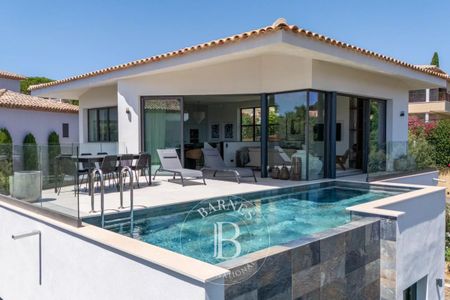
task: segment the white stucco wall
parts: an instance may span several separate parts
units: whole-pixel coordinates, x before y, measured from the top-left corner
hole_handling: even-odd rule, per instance
[[[51,132],[54,131],[59,134],[60,142],[62,144],[67,144],[78,143],[78,114],[48,112],[27,110],[0,108],[0,128],[6,127],[11,134],[14,144],[21,145],[26,134],[31,132],[35,137],[38,144],[46,145],[48,142],[48,137]],[[62,123],[69,123],[69,138],[63,138],[62,131]]]
[[[106,107],[117,107],[117,86],[115,85],[108,86],[93,88],[89,90],[80,96],[79,101],[80,110],[79,111],[79,133],[80,153],[90,153],[94,154],[98,152],[106,152],[110,154],[118,153],[117,143],[88,143],[88,109]],[[121,124],[120,117],[120,112],[119,115],[119,129]]]
[[[443,299],[444,287],[437,287],[436,282],[437,279],[444,279],[444,274],[445,260],[444,256],[445,244],[445,193],[443,189],[429,194],[393,204],[385,206],[382,208],[399,211],[406,213],[397,219],[396,265],[396,287],[397,299],[402,299],[402,294],[404,290],[426,276],[427,280],[427,300]]]
[[[0,78],[0,89],[5,89],[17,92],[20,92],[20,80],[8,79],[4,78]]]
[[[408,137],[408,120],[407,116],[408,108],[408,92],[410,89],[403,81],[380,73],[368,72],[335,64],[315,60],[313,61],[312,88],[320,90],[335,91],[342,93],[387,100],[387,141],[402,142],[407,141]],[[405,112],[405,116],[400,117],[400,111]]]
[[[20,300],[33,299],[60,300],[97,299],[101,300],[146,299],[223,299],[223,286],[219,284],[204,284],[153,264],[128,257],[107,247],[19,213],[0,205],[0,271],[0,298],[7,300]],[[39,229],[42,233],[42,285],[39,285],[38,242],[37,236],[30,237],[19,240],[13,240],[10,235],[30,232]]]
[[[386,182],[397,183],[406,184],[423,185],[436,186],[438,185],[438,181],[434,179],[439,179],[439,171],[430,171],[432,172],[428,172],[416,174],[413,175],[394,178],[392,179],[384,180],[382,180]]]

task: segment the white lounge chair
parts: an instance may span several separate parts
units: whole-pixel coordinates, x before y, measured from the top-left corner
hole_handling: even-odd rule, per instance
[[[177,153],[175,149],[157,149],[157,152],[160,159],[161,164],[158,170],[155,171],[153,179],[155,179],[157,172],[167,172],[173,174],[173,180],[177,176],[181,177],[182,184],[184,187],[184,179],[188,178],[192,178],[196,179],[201,178],[206,186],[206,184],[203,172],[198,170],[189,169],[183,168],[180,161]]]
[[[248,168],[241,168],[227,167],[224,162],[216,148],[203,148],[202,150],[204,158],[205,167],[201,170],[205,171],[209,171],[213,172],[213,177],[215,177],[218,172],[233,173],[234,177],[239,184],[242,177],[253,177],[255,182],[257,182],[256,177],[253,170]]]

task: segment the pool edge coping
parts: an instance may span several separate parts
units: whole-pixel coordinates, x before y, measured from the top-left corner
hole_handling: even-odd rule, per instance
[[[404,187],[417,188],[411,191],[369,202],[348,207],[345,209],[351,213],[357,213],[383,217],[396,219],[404,215],[406,212],[388,208],[384,208],[387,206],[416,198],[430,194],[445,191],[446,187],[432,186],[428,186],[412,184],[396,183],[380,181],[377,181],[369,183],[375,185],[397,187]]]

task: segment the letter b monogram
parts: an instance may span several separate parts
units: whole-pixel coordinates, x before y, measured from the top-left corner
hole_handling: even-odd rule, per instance
[[[240,243],[236,239],[240,236],[240,231],[239,227],[235,223],[229,222],[216,222],[214,225],[214,257],[220,259],[227,259],[234,258],[239,256],[241,252],[241,247]],[[233,244],[235,249],[234,255],[230,256],[223,256],[223,246],[224,242],[228,242]],[[230,238],[225,238],[223,235],[223,231],[224,225],[231,225],[234,230],[234,235]]]

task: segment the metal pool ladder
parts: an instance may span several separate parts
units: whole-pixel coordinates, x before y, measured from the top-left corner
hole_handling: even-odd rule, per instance
[[[129,166],[125,166],[120,170],[119,177],[120,199],[120,204],[119,209],[123,209],[123,196],[124,184],[123,175],[128,173],[130,180],[130,213],[128,217],[109,220],[105,220],[104,195],[104,179],[102,171],[98,168],[93,171],[91,175],[93,179],[98,172],[100,177],[101,197],[101,227],[105,229],[105,224],[106,225],[123,221],[130,221],[130,234],[132,234],[134,229],[134,208],[133,185],[133,174],[131,169]],[[94,192],[92,189],[91,198],[91,212],[95,212],[94,209]]]

